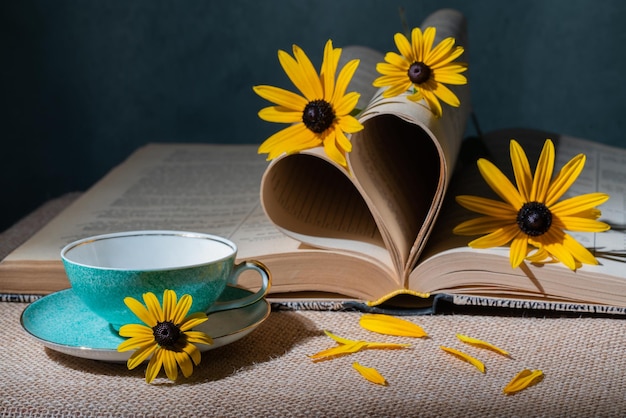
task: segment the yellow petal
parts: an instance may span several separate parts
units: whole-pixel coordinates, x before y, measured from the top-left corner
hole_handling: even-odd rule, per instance
[[[523,149],[517,141],[511,139],[510,144],[510,156],[514,172],[514,174],[519,192],[524,200],[530,200],[530,193],[532,186],[532,172],[526,155]]]
[[[533,180],[530,197],[530,201],[545,202],[552,177],[554,167],[555,153],[554,145],[550,139],[547,139],[544,144],[537,166]]]
[[[370,349],[403,349],[411,346],[411,344],[407,343],[399,343],[377,342],[366,342],[366,346],[363,348]]]
[[[323,99],[329,100],[332,96],[335,86],[335,76],[341,53],[341,48],[333,49],[332,42],[330,38],[326,43],[324,50],[322,64],[320,74],[320,79],[324,93]]]
[[[364,329],[386,335],[400,336],[420,338],[427,336],[427,333],[418,325],[409,321],[398,318],[393,316],[381,314],[366,314],[360,317],[359,323]]]
[[[178,376],[178,369],[176,360],[175,356],[175,352],[168,349],[163,349],[163,367],[165,371],[167,376],[171,381],[175,381]]]
[[[327,330],[324,330],[324,333],[339,344],[349,344],[357,342],[356,340],[352,340],[348,339],[338,336]]]
[[[468,344],[481,348],[487,349],[498,353],[505,356],[509,356],[508,352],[488,342],[461,334],[456,334],[457,338],[461,341]]]
[[[363,366],[357,362],[354,362],[352,365],[354,369],[358,371],[364,378],[373,383],[385,386],[387,385],[386,379],[374,368]]]
[[[455,198],[459,204],[469,210],[486,215],[508,220],[510,223],[517,215],[517,211],[510,204],[503,202],[487,198],[477,196],[465,195],[460,195]]]
[[[504,220],[489,216],[484,216],[465,221],[458,225],[453,230],[453,234],[464,235],[479,235],[491,233],[498,229],[502,228],[511,223],[510,219]]]
[[[188,312],[191,307],[193,299],[190,295],[184,294],[175,305],[171,307],[171,311],[169,319],[175,324],[179,326],[183,323],[187,321],[186,317]]]
[[[570,160],[560,171],[550,185],[544,203],[549,207],[559,199],[569,188],[576,180],[584,168],[586,157],[584,154],[579,154]]]
[[[475,248],[479,248],[483,249],[488,248],[503,246],[505,245],[517,237],[521,232],[519,228],[516,224],[511,225],[506,225],[491,233],[482,237],[476,239],[468,243],[468,246]]]
[[[354,353],[364,348],[368,344],[364,341],[356,341],[346,344],[341,344],[337,346],[324,350],[309,356],[312,360],[321,360]]]
[[[193,366],[192,362],[186,352],[174,352],[174,357],[183,374],[183,376],[187,378],[191,376],[193,372]]]
[[[253,86],[253,90],[256,94],[265,99],[280,106],[288,109],[297,111],[301,114],[308,102],[305,98],[297,94],[282,88],[266,85]]]
[[[129,309],[143,322],[150,327],[154,327],[157,322],[157,318],[142,304],[137,300],[131,297],[124,298],[124,302]]]
[[[375,342],[359,340],[352,340],[338,336],[324,329],[325,334],[331,338],[339,344],[338,346],[327,349],[309,356],[314,360],[320,360],[354,353],[363,349],[401,349],[410,347],[410,344],[391,343],[383,342]]]
[[[465,361],[470,363],[483,373],[485,373],[485,365],[479,360],[459,350],[450,347],[440,346],[442,350],[459,358]]]
[[[212,345],[213,341],[211,337],[203,332],[197,331],[186,331],[185,334],[189,343],[195,343],[199,344]]]
[[[151,292],[143,294],[144,302],[149,311],[151,316],[154,320],[152,324],[146,322],[146,324],[152,327],[156,326],[156,322],[162,322],[166,319],[164,319],[163,311],[155,294]]]
[[[153,338],[153,332],[152,328],[144,325],[138,324],[126,324],[121,327],[118,332],[120,336],[127,337]]]
[[[608,194],[597,192],[591,193],[576,196],[563,200],[550,207],[551,212],[557,216],[572,216],[583,211],[593,208],[606,202],[609,198]]]
[[[543,379],[543,372],[540,370],[533,370],[525,369],[520,372],[503,388],[503,392],[508,395],[513,394],[526,388],[537,383]]]
[[[163,298],[163,316],[165,321],[173,321],[174,317],[175,310],[177,306],[177,296],[175,292],[168,289],[164,291]]]
[[[151,383],[157,376],[162,366],[163,362],[163,354],[164,350],[160,348],[157,348],[154,353],[148,365],[146,370],[146,374],[145,378],[147,383]]]
[[[142,347],[135,351],[127,361],[127,367],[130,371],[136,367],[144,361],[157,350],[157,343],[149,344]]]
[[[528,253],[528,237],[524,234],[520,233],[512,240],[509,251],[509,255],[511,267],[515,269],[521,264]]]
[[[261,109],[258,113],[259,118],[268,122],[279,123],[285,123],[290,124],[297,123],[302,121],[302,111],[291,110],[285,107],[279,106],[272,106]]]
[[[203,312],[197,312],[187,316],[179,326],[181,331],[185,332],[203,323],[208,320],[208,316]]]
[[[351,60],[341,69],[337,78],[335,90],[332,94],[332,96],[327,96],[326,99],[331,101],[329,102],[334,105],[338,103],[344,95],[351,80],[358,67],[360,60]],[[353,92],[352,94],[357,96],[357,102],[360,95],[359,93]]]
[[[117,352],[123,352],[127,351],[140,349],[146,345],[152,344],[156,344],[152,335],[148,337],[136,337],[130,338],[124,341],[117,346]]]
[[[515,211],[519,210],[525,202],[517,189],[513,185],[507,177],[503,174],[501,170],[488,160],[480,158],[477,163],[480,172],[482,176],[491,188],[493,190],[505,201],[509,203]]]
[[[394,36],[394,41],[401,55],[402,55],[410,61],[412,61],[417,58],[414,54],[412,50],[412,46],[408,39],[401,33],[396,33]],[[420,30],[416,27],[413,31],[413,35],[414,35],[413,39],[415,39],[415,32]],[[413,45],[421,45],[421,42],[417,42],[413,41]],[[421,36],[421,30],[420,32],[420,38]]]

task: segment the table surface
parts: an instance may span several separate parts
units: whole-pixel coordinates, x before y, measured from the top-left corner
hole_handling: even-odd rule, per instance
[[[358,312],[275,311],[253,332],[232,344],[206,352],[190,378],[171,382],[162,374],[151,384],[144,383],[144,366],[130,371],[122,364],[77,358],[45,348],[22,329],[19,319],[26,303],[0,302],[0,416],[30,415],[45,416],[75,415],[86,416],[372,416],[626,416],[626,323],[623,319],[601,318],[551,318],[516,316],[464,315],[460,314],[406,317],[427,330],[429,338],[415,339],[378,335],[358,327]],[[411,343],[411,347],[400,350],[368,350],[326,361],[314,362],[308,356],[336,344],[323,333],[327,329],[346,338]],[[515,374],[524,368],[541,369],[545,378],[537,384],[512,396],[503,395],[502,389]],[[462,344],[456,337],[457,332],[486,340],[509,351],[510,357]],[[379,386],[364,380],[351,366],[355,361],[378,370],[387,378],[388,386]],[[458,348],[486,363],[486,373],[481,373],[471,365],[441,350],[440,345]],[[0,237],[0,241],[16,231],[5,231]]]

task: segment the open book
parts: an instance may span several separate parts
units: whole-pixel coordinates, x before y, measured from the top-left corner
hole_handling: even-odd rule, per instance
[[[362,61],[349,89],[361,92],[364,130],[352,136],[353,149],[348,158],[351,175],[316,150],[280,157],[269,164],[255,152],[258,147],[199,144],[150,144],[141,148],[103,178],[52,221],[0,263],[0,294],[43,294],[69,287],[58,252],[67,243],[87,236],[116,231],[144,229],[169,229],[205,232],[226,236],[239,246],[238,259],[255,258],[267,264],[273,274],[272,299],[283,301],[320,301],[344,307],[382,299],[394,306],[404,306],[406,289],[431,296],[410,298],[409,305],[430,309],[440,297],[458,304],[480,304],[543,309],[578,310],[626,314],[626,237],[623,232],[626,216],[623,183],[618,179],[626,177],[626,151],[588,141],[531,130],[496,131],[483,136],[477,147],[472,140],[462,141],[470,110],[469,85],[453,89],[462,102],[459,108],[444,107],[443,118],[434,118],[427,106],[398,98],[385,99],[370,84],[376,76],[375,65],[384,55],[364,47],[348,47],[343,49],[343,60],[357,57]],[[574,272],[559,264],[510,266],[507,247],[480,251],[467,247],[468,237],[454,236],[452,227],[474,215],[453,202],[457,194],[482,195],[485,185],[475,166],[477,157],[486,156],[502,169],[508,166],[509,139],[515,138],[524,146],[533,162],[547,136],[557,144],[557,166],[561,166],[574,155],[583,151],[588,158],[585,170],[570,192],[578,194],[601,190],[613,196],[602,208],[603,220],[615,227],[607,233],[575,235],[580,242],[593,249],[601,265],[583,267]],[[465,44],[465,22],[461,14],[445,9],[430,16],[422,26],[437,26],[437,40],[453,35],[461,46]]]

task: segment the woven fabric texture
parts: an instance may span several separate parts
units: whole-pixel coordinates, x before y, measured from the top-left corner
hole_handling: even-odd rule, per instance
[[[354,416],[480,416],[484,417],[521,416],[571,417],[622,416],[626,414],[626,330],[623,320],[596,318],[547,318],[452,315],[407,317],[423,327],[430,334],[428,339],[413,339],[378,335],[358,327],[359,313],[306,311],[290,312],[273,312],[259,328],[239,341],[204,353],[201,363],[190,378],[171,383],[162,372],[152,385],[144,382],[144,366],[129,372],[125,365],[76,358],[47,349],[20,328],[20,314],[27,305],[22,303],[1,303],[0,308],[0,327],[2,334],[0,349],[0,416],[203,416],[263,417]],[[412,343],[411,348],[400,350],[371,350],[315,363],[307,356],[336,344],[323,333],[324,328],[348,338]],[[541,369],[546,376],[540,383],[514,395],[503,395],[502,388],[522,368]],[[466,345],[456,339],[457,332],[486,340],[510,351],[510,358]],[[388,379],[388,386],[375,385],[363,379],[351,366],[354,361],[377,369]],[[487,373],[483,374],[472,366],[440,350],[440,345],[457,348],[484,361]]]

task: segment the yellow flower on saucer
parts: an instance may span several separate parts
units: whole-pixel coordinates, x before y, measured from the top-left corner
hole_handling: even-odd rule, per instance
[[[143,295],[145,306],[137,300],[131,297],[124,298],[124,302],[129,308],[145,325],[139,324],[128,324],[121,327],[119,333],[122,337],[132,337],[117,346],[117,351],[122,352],[132,350],[136,350],[128,360],[127,365],[129,369],[133,369],[151,356],[146,372],[146,383],[152,382],[163,366],[168,378],[173,381],[177,380],[179,366],[185,378],[191,376],[193,369],[193,364],[198,365],[201,359],[201,353],[193,343],[212,344],[212,339],[203,332],[191,331],[192,328],[204,322],[209,318],[202,312],[187,315],[192,303],[192,297],[186,294],[182,296],[178,302],[176,294],[173,290],[165,290],[163,297],[163,309],[154,293],[148,292]]]
[[[276,133],[263,142],[257,152],[268,154],[269,161],[284,153],[291,154],[304,150],[322,146],[329,157],[343,167],[347,166],[345,154],[351,151],[352,145],[346,135],[360,131],[363,127],[351,113],[357,104],[360,94],[353,92],[345,94],[360,60],[351,60],[340,71],[336,81],[335,77],[341,53],[341,48],[333,48],[330,39],[324,49],[324,55],[319,77],[311,62],[303,50],[296,45],[293,46],[293,57],[281,49],[278,53],[280,64],[291,81],[301,92],[302,96],[277,87],[262,85],[253,87],[254,91],[263,98],[277,104],[263,109],[259,113],[259,117],[265,121],[291,124],[290,126]]]
[[[441,117],[442,113],[441,100],[453,107],[458,107],[460,102],[456,95],[443,84],[462,85],[467,83],[467,79],[461,73],[467,70],[467,63],[452,62],[464,52],[464,48],[460,46],[455,46],[455,39],[451,37],[445,39],[433,47],[436,31],[435,27],[427,27],[423,33],[420,28],[413,28],[411,35],[411,43],[404,34],[398,33],[393,37],[399,53],[389,52],[384,57],[385,62],[377,64],[376,70],[383,75],[372,82],[375,87],[389,87],[382,93],[385,98],[394,97],[406,92],[412,88],[412,92],[407,98],[412,101],[418,101],[424,99],[436,117]]]
[[[533,177],[527,157],[521,146],[513,139],[510,144],[510,153],[517,189],[511,182],[495,165],[482,158],[477,163],[482,177],[504,202],[476,196],[456,196],[457,202],[469,210],[485,215],[462,223],[454,229],[454,233],[462,235],[473,235],[488,234],[469,242],[469,247],[484,248],[503,246],[510,243],[510,264],[516,269],[527,256],[531,262],[540,262],[548,258],[554,258],[574,270],[582,264],[598,264],[593,254],[564,231],[601,232],[610,229],[609,225],[597,220],[602,213],[595,207],[605,202],[610,196],[599,192],[580,195],[559,201],[581,173],[586,159],[585,154],[580,154],[571,159],[553,179],[555,151],[552,141],[548,139],[545,143]]]

